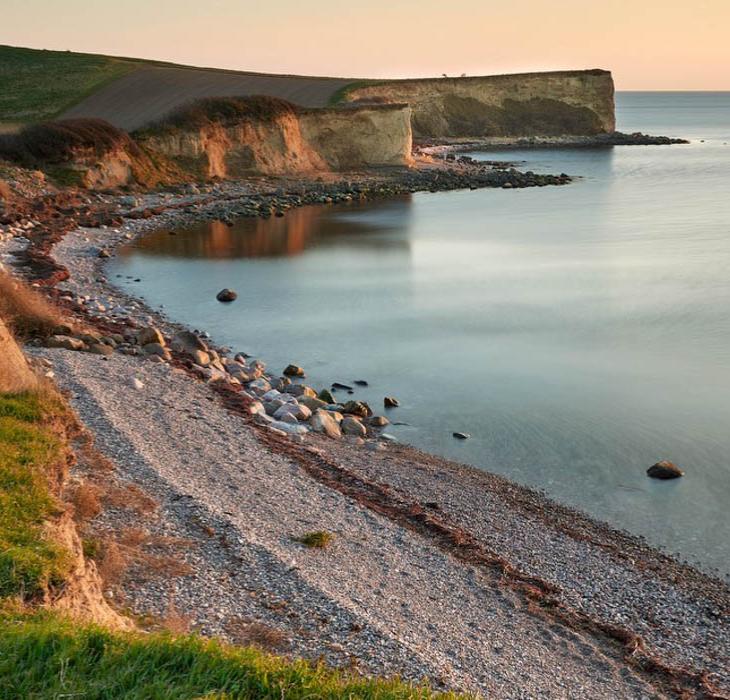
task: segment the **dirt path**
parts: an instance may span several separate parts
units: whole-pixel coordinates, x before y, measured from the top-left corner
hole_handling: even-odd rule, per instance
[[[104,119],[118,127],[131,131],[159,119],[177,107],[196,99],[206,97],[239,96],[262,94],[281,98],[306,107],[321,107],[327,105],[331,96],[339,89],[353,81],[349,79],[284,76],[182,68],[146,67],[137,70],[116,80],[65,112],[61,118],[95,117]]]

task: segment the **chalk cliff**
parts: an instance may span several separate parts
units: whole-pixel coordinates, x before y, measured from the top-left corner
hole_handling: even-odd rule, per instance
[[[329,171],[353,170],[367,167],[402,166],[411,164],[412,135],[410,109],[404,105],[370,105],[335,109],[284,110],[265,117],[235,120],[211,118],[202,124],[189,124],[139,135],[138,139],[146,151],[158,153],[173,160],[184,170],[204,178],[241,176],[248,174],[298,174]]]
[[[413,133],[417,138],[465,137],[532,137],[536,136],[591,135],[614,132],[615,128],[613,80],[610,71],[594,70],[546,72],[479,77],[408,80],[356,85],[346,92],[345,99],[355,104],[376,103],[408,103],[413,111]]]

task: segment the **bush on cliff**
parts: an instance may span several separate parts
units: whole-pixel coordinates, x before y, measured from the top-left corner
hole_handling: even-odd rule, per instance
[[[0,135],[0,157],[28,166],[35,166],[41,164],[56,164],[69,162],[80,153],[93,153],[99,157],[116,149],[123,148],[133,155],[139,155],[139,148],[127,133],[100,119],[71,119],[43,123],[26,127],[18,133]]]
[[[246,121],[270,121],[278,117],[297,114],[302,108],[285,100],[269,96],[255,95],[257,96],[205,98],[194,101],[176,110],[165,118],[139,132],[140,135],[160,134],[186,130],[196,130],[212,124],[230,125]]]

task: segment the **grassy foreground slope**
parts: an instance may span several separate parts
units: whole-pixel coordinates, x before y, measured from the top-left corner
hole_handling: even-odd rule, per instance
[[[86,700],[179,700],[308,699],[355,698],[389,700],[457,698],[453,695],[441,695],[394,680],[368,680],[340,673],[302,661],[290,661],[250,648],[238,648],[190,636],[112,632],[93,625],[79,626],[47,613],[23,614],[7,613],[0,634],[0,687],[13,688],[9,696],[0,689],[0,699],[82,697]]]
[[[133,60],[115,58],[106,56],[58,51],[38,50],[5,46],[0,46],[0,122],[13,123],[25,123],[53,118],[109,82],[135,69],[140,64]]]

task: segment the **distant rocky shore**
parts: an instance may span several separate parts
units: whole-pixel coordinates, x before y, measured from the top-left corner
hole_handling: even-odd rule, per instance
[[[618,146],[634,146],[647,145],[656,146],[689,144],[689,140],[664,136],[654,136],[638,132],[629,134],[617,131],[610,133],[602,133],[584,136],[539,136],[527,138],[501,137],[487,137],[463,139],[457,138],[443,138],[419,141],[415,147],[417,152],[432,155],[443,155],[450,153],[484,150],[546,148],[594,148]]]

